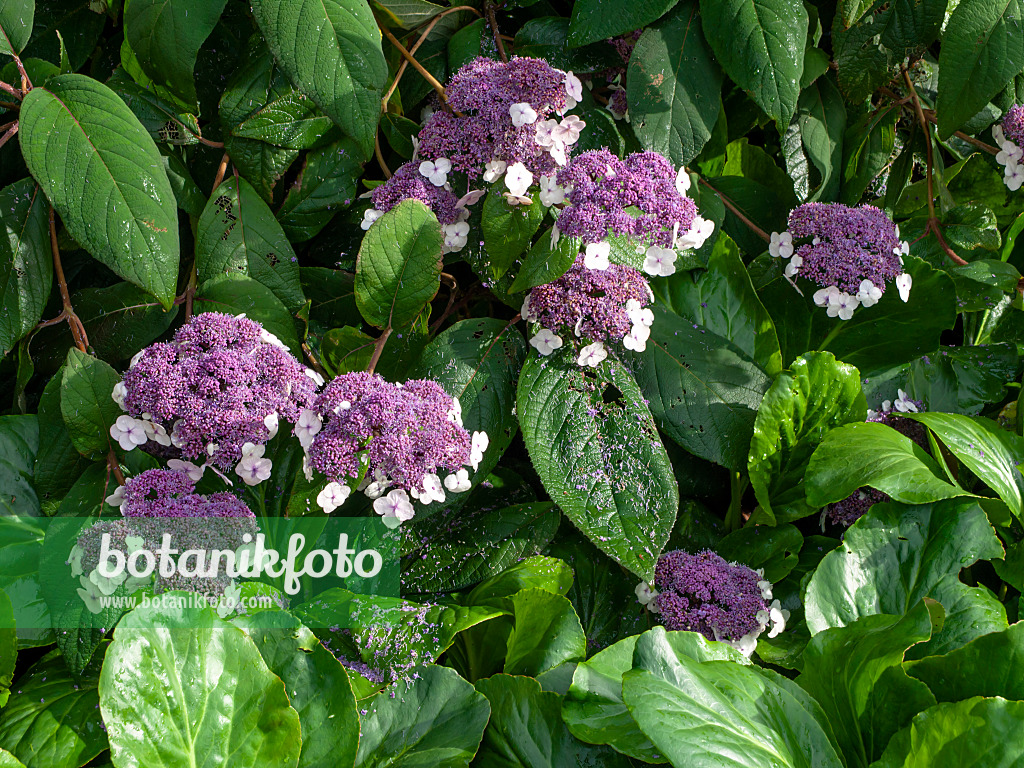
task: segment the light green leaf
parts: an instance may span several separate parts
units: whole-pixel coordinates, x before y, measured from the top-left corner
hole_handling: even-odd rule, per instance
[[[539,195],[535,195],[530,205],[510,205],[497,188],[493,187],[486,196],[482,211],[481,228],[493,278],[499,279],[507,272],[517,258],[529,248],[531,240],[538,230],[547,210],[540,201]]]
[[[290,188],[277,215],[284,232],[292,242],[302,242],[310,239],[320,232],[338,211],[348,206],[356,196],[356,183],[362,171],[357,148],[351,140],[344,139],[308,153],[302,173],[296,184]]]
[[[551,247],[550,229],[540,236],[535,244],[522,259],[523,263],[509,289],[510,294],[515,293],[552,282],[561,277],[573,264],[580,251],[580,242],[576,237],[560,236],[554,248]]]
[[[35,0],[9,0],[0,7],[0,53],[7,54],[20,54],[28,43],[33,31],[33,19],[35,8]]]
[[[566,598],[543,589],[534,588],[522,590],[511,597],[516,625],[508,639],[504,673],[535,677],[556,667],[563,662],[580,661],[585,658],[587,649],[586,638],[579,620],[571,604]]]
[[[63,374],[61,390],[61,411],[72,441],[79,452],[88,457],[104,456],[110,448],[110,427],[122,413],[121,408],[111,398],[114,386],[120,381],[120,377],[114,369],[106,363],[73,348],[69,352]]]
[[[931,656],[907,664],[907,671],[911,676],[925,682],[940,702],[952,702],[976,696],[999,697],[1012,700],[1024,700],[1024,622],[1019,622],[1007,628],[978,637],[966,645],[942,655]]]

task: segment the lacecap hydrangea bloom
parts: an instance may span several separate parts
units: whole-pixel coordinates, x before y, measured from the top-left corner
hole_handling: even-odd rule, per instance
[[[869,205],[854,207],[838,204],[807,203],[790,211],[787,231],[771,234],[769,249],[772,256],[788,260],[785,272],[787,278],[802,277],[819,286],[812,298],[816,304],[827,309],[828,316],[848,320],[858,307],[870,307],[877,303],[891,281],[904,302],[908,301],[913,279],[904,270],[902,256],[909,253],[909,244],[901,240],[898,226],[881,210]]]
[[[710,550],[693,554],[678,550],[662,554],[656,566],[654,588],[643,582],[635,588],[638,600],[659,616],[667,630],[699,632],[709,639],[725,642],[749,657],[754,652],[759,635],[768,628],[768,637],[775,637],[784,630],[790,613],[781,607],[780,601],[772,598],[772,585],[764,579],[762,570],[756,571],[742,564],[731,563]]]
[[[1018,191],[1024,183],[1024,105],[1014,105],[1008,112],[1001,124],[993,127],[993,136],[1000,149],[995,160],[1004,167],[1004,183],[1012,191]]]
[[[880,411],[868,410],[866,422],[881,423],[891,427],[912,440],[923,449],[928,450],[927,433],[923,424],[904,417],[900,414],[922,412],[926,410],[923,401],[910,398],[904,390],[899,389],[896,400],[882,402]],[[875,504],[890,501],[890,496],[880,491],[866,486],[860,488],[848,497],[825,507],[821,517],[821,527],[824,532],[826,522],[846,528],[850,526]]]
[[[526,322],[539,324],[540,328],[530,339],[530,344],[544,357],[563,346],[565,339],[574,338],[589,342],[580,350],[577,360],[579,365],[595,367],[608,357],[607,342],[617,342],[629,349],[643,351],[655,316],[647,306],[654,300],[646,278],[637,270],[607,261],[608,243],[590,244],[567,272],[556,281],[532,289],[524,302],[521,313]]]
[[[323,378],[297,361],[278,338],[250,319],[218,313],[196,315],[176,332],[173,341],[156,343],[137,353],[124,377],[113,389],[112,397],[126,412],[111,425],[110,434],[125,451],[153,442],[162,455],[175,455],[173,467],[187,471],[197,480],[208,467],[219,473],[232,470],[249,486],[269,478],[272,462],[264,457],[265,443],[276,435],[280,419],[295,423],[301,410],[310,405]]]
[[[329,383],[308,409],[302,410],[294,431],[306,453],[304,468],[310,480],[315,472],[331,479],[316,501],[328,514],[348,500],[353,484],[361,478],[358,488],[374,501],[374,509],[392,528],[414,516],[413,500],[423,504],[446,500],[446,492],[460,493],[470,489],[469,467],[476,470],[489,443],[485,432],[470,433],[462,426],[461,405],[431,380],[410,380],[403,384],[386,382],[380,375],[357,372],[340,375]]]

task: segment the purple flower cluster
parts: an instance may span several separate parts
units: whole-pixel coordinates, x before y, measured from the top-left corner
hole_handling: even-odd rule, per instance
[[[464,220],[463,214],[466,209],[458,207],[458,200],[448,184],[437,187],[421,174],[417,162],[408,162],[399,167],[388,181],[374,189],[371,195],[374,210],[380,213],[386,212],[405,199],[417,199],[430,207],[442,225],[449,225]]]
[[[207,466],[227,470],[234,467],[248,484],[269,477],[269,460],[262,458],[264,444],[276,434],[279,418],[295,422],[301,409],[311,404],[322,378],[298,362],[277,338],[246,317],[207,312],[196,316],[178,330],[172,342],[157,342],[138,354],[111,396],[126,410],[111,429],[111,434],[127,451],[148,441],[177,449],[185,459],[204,458],[202,468],[183,461],[183,467],[201,472]]]
[[[708,226],[698,215],[696,204],[684,194],[689,178],[684,181],[666,158],[655,152],[634,153],[621,160],[605,149],[586,152],[574,158],[566,168],[558,173],[558,184],[568,190],[568,204],[558,217],[558,227],[561,234],[580,238],[585,243],[598,243],[610,234],[629,236],[644,244],[672,248],[677,245],[677,235],[695,233],[694,224]],[[640,215],[630,215],[629,208],[638,208]],[[700,247],[685,243],[682,247]],[[684,186],[682,192],[676,182]]]
[[[1005,117],[1001,125],[1005,138],[1011,141],[1018,146],[1024,146],[1024,105],[1017,104],[1010,108]]]
[[[185,472],[173,470],[151,469],[127,480],[124,486],[121,504],[122,515],[126,518],[199,518],[206,520],[214,518],[243,518],[254,519],[253,514],[244,502],[229,492],[221,492],[206,496],[195,494],[195,484]]]
[[[1024,184],[1024,105],[1015,105],[1009,110],[1001,125],[993,127],[993,136],[1000,149],[995,160],[1004,167],[1004,183],[1012,191],[1018,191]]]
[[[580,81],[574,75],[552,67],[541,59],[514,57],[507,63],[481,57],[463,66],[453,77],[446,90],[449,105],[455,113],[440,110],[433,113],[420,134],[420,153],[427,158],[446,158],[456,170],[466,173],[471,178],[480,177],[487,163],[498,162],[508,166],[521,162],[533,175],[549,175],[565,162],[566,154],[576,138],[565,142],[563,134],[566,127],[550,116],[560,116],[573,107],[582,96]]]
[[[354,371],[331,380],[309,409],[303,411],[294,430],[306,452],[307,475],[311,478],[314,470],[332,480],[318,498],[319,505],[329,513],[345,502],[354,484],[362,478],[361,491],[374,500],[374,510],[396,524],[414,516],[409,496],[425,504],[445,501],[445,488],[454,493],[470,489],[468,464],[476,470],[489,443],[485,432],[470,434],[462,427],[461,406],[433,380],[413,380],[400,384],[389,383],[378,375]],[[447,475],[442,482],[439,472]]]
[[[770,623],[769,637],[774,637],[784,629],[787,617],[778,600],[772,601],[771,584],[763,579],[763,574],[744,565],[731,563],[708,549],[696,554],[677,550],[663,554],[659,559],[655,571],[655,591],[642,582],[637,588],[638,599],[660,615],[666,629],[699,632],[709,639],[727,642],[748,656],[752,653],[758,636]]]
[[[622,265],[606,263],[600,268],[589,268],[586,262],[588,257],[580,254],[571,268],[558,280],[535,288],[528,294],[521,311],[525,321],[540,323],[541,329],[529,342],[544,356],[563,345],[563,336],[587,339],[593,342],[581,352],[579,364],[595,366],[607,357],[604,342],[622,342],[626,348],[643,351],[655,316],[647,306],[654,299],[646,279],[638,270]],[[590,245],[591,252],[599,245]]]
[[[785,273],[788,278],[799,275],[822,287],[814,295],[815,304],[828,308],[828,316],[849,319],[856,308],[873,306],[881,298],[889,281],[894,281],[903,301],[908,301],[912,282],[910,275],[904,272],[902,256],[909,253],[909,244],[901,241],[898,228],[883,210],[867,205],[855,208],[840,204],[808,203],[790,211],[787,232],[772,234],[769,248],[771,255],[789,260]]]

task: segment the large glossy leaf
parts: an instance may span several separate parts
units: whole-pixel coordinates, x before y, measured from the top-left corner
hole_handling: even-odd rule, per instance
[[[1004,630],[980,636],[962,647],[945,654],[927,657],[907,665],[907,673],[926,683],[939,702],[952,702],[976,696],[999,697],[1012,700],[1024,700],[1024,622],[1019,622]]]
[[[267,610],[240,617],[233,622],[251,637],[268,667],[283,681],[292,707],[298,712],[302,738],[298,768],[350,768],[354,763],[358,743],[359,723],[356,702],[345,669],[308,629],[293,616],[282,611]]]
[[[947,138],[966,123],[1003,89],[1008,81],[1024,70],[1024,35],[1021,30],[1021,20],[1024,16],[1024,2],[1020,0],[964,0],[953,11],[946,26],[940,53],[937,111],[940,138]]]
[[[56,77],[27,94],[21,107],[19,137],[26,164],[53,204],[72,237],[84,246],[92,255],[122,277],[153,293],[169,309],[175,294],[178,269],[179,247],[176,201],[155,144],[141,123],[111,89],[84,75],[70,74]]]
[[[20,648],[53,644],[52,620],[40,584],[40,555],[43,545],[44,531],[32,522],[32,518],[40,515],[37,501],[34,509],[25,509],[25,499],[21,500],[21,508],[12,511],[9,507],[4,509],[4,513],[0,518],[0,586],[11,600]],[[26,482],[23,489],[19,489],[21,496],[28,497],[31,493],[31,487]]]
[[[34,327],[41,317],[51,287],[53,268],[47,229],[47,206],[46,199],[33,179],[24,179],[0,190],[0,293],[0,355],[9,352],[18,340]]]
[[[690,162],[709,139],[720,110],[722,75],[702,34],[696,0],[682,0],[667,16],[644,31],[633,51],[628,67],[627,96],[633,129],[644,148],[662,153],[678,166]]]
[[[725,73],[768,115],[775,120],[781,132],[790,122],[796,111],[804,62],[808,20],[804,4],[798,0],[702,0],[700,4],[704,33]]]
[[[409,324],[436,295],[440,284],[442,240],[440,226],[431,210],[419,200],[410,199],[401,202],[378,219],[366,234],[360,247],[356,270],[355,294],[357,306],[366,321],[380,328],[398,328]]]
[[[761,368],[742,352],[724,339],[659,307],[654,307],[655,320],[644,352],[631,355],[636,378],[661,430],[693,454],[733,469],[745,467],[757,408],[770,384],[769,378]]]
[[[643,28],[655,21],[676,4],[677,0],[656,0],[652,2],[636,3],[629,0],[583,0],[574,4],[568,32],[569,46],[578,47]]]
[[[256,0],[253,4],[253,14],[277,60],[296,86],[305,93],[361,147],[364,158],[373,152],[375,132],[381,108],[381,97],[387,76],[387,67],[381,47],[381,35],[368,4],[363,0]]]
[[[760,508],[757,514],[769,520],[788,521],[812,514],[815,509],[805,499],[804,474],[812,455],[830,429],[853,422],[862,422],[866,414],[866,404],[861,389],[860,373],[853,367],[838,361],[828,352],[810,352],[798,358],[789,369],[778,376],[766,394],[757,413],[749,454],[748,473]]]
[[[111,396],[114,386],[120,379],[115,370],[106,363],[75,349],[70,349],[64,370],[61,391],[61,410],[72,441],[79,452],[86,456],[107,454],[110,443],[110,427],[122,412]]]
[[[522,255],[529,247],[531,242],[546,214],[547,210],[541,202],[539,196],[535,196],[530,205],[510,205],[495,187],[487,194],[482,210],[481,229],[493,279],[501,278],[513,264],[516,258]]]
[[[1024,716],[1024,702],[976,697],[955,703],[940,704],[923,712],[915,718],[909,728],[894,737],[882,758],[875,764],[876,768],[1009,768],[1019,766],[1024,758],[1024,742],[1020,738],[1020,724]]]
[[[700,660],[679,652],[669,653],[663,645],[647,639],[655,635],[649,632],[639,639],[634,655],[634,668],[623,675],[623,698],[633,718],[658,749],[673,765],[713,766],[727,768],[758,766],[836,768],[842,766],[828,723],[818,704],[797,685],[773,672],[727,660]]]
[[[289,705],[283,682],[269,670],[252,640],[243,631],[218,618],[213,609],[148,607],[140,607],[121,620],[106,654],[99,683],[100,706],[110,743],[112,756],[119,768],[176,768],[182,766],[294,767],[299,756],[301,738],[298,712]]]
[[[802,673],[796,681],[819,702],[828,717],[849,767],[856,766],[864,768],[880,757],[890,738],[919,712],[935,704],[936,699],[926,685],[908,676],[902,666],[905,651],[912,645],[928,639],[933,628],[928,608],[922,600],[903,617],[885,615],[865,616],[845,627],[828,629],[812,637],[802,656]]]
[[[7,54],[20,54],[28,43],[32,33],[35,4],[34,0],[11,0],[0,7],[0,53]]]
[[[848,424],[830,431],[815,450],[807,466],[805,480],[807,503],[816,508],[845,499],[862,486],[869,486],[887,494],[895,500],[912,504],[932,502],[968,494],[965,490],[948,482],[935,460],[923,449],[906,436],[883,424],[869,422]]]
[[[969,587],[958,580],[948,579],[939,583],[931,592],[931,597],[942,605],[945,614],[940,628],[935,631],[931,639],[910,648],[906,655],[906,659],[919,659],[955,650],[984,635],[1004,631],[1008,626],[1006,608],[986,586]]]
[[[517,396],[517,413],[531,459],[549,495],[592,542],[642,579],[652,579],[655,562],[668,538],[678,509],[678,491],[668,458],[637,384],[621,364],[610,358],[593,371],[576,366],[575,354],[563,352],[550,358],[529,358],[521,373]]]
[[[537,676],[552,669],[565,661],[580,661],[586,656],[586,638],[579,620],[571,604],[566,598],[543,589],[535,588],[523,590],[512,596],[515,627],[508,640],[504,672],[509,674]]]
[[[17,664],[18,648],[18,641],[12,604],[6,592],[0,589],[0,707],[5,706],[9,698],[9,692]]]
[[[107,739],[98,709],[97,668],[91,668],[81,676],[73,676],[58,652],[53,650],[18,679],[7,706],[0,711],[0,748],[6,749],[27,766],[46,766],[50,768],[76,768],[87,763],[107,748]]]
[[[487,699],[450,668],[431,665],[423,669],[418,679],[410,685],[399,683],[393,690],[380,693],[361,704],[362,715],[357,768],[376,768],[383,765],[392,768],[416,768],[442,765],[457,768],[468,765],[479,747],[491,710]]]
[[[284,232],[268,206],[244,179],[232,176],[224,181],[213,193],[197,224],[196,261],[198,281],[204,282],[224,274],[238,274],[252,278],[270,289],[290,311],[297,311],[305,302],[299,278],[298,260]]]
[[[339,210],[348,206],[355,197],[357,180],[362,170],[357,149],[351,140],[344,139],[308,153],[302,173],[297,183],[291,187],[278,212],[278,219],[288,238],[294,242],[305,241],[315,236]]]
[[[877,504],[847,530],[841,546],[824,557],[805,587],[805,614],[808,628],[814,635],[830,627],[843,627],[863,616],[878,614],[903,615],[947,579],[956,580],[961,569],[978,560],[1003,557],[1003,549],[981,507],[972,500],[948,500],[935,503],[910,506],[895,503]]]
[[[125,38],[146,74],[157,84],[167,87],[187,103],[194,104],[197,100],[193,71],[200,47],[216,26],[227,0],[126,0],[123,19]]]
[[[804,543],[804,537],[795,526],[788,523],[774,526],[760,525],[746,526],[723,537],[715,546],[714,551],[727,560],[744,564],[755,570],[763,570],[764,578],[774,584],[783,580],[799,563],[799,555]]]

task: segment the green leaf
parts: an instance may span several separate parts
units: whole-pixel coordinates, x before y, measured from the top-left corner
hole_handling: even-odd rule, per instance
[[[983,418],[941,413],[908,414],[929,428],[954,455],[977,476],[996,492],[1018,518],[1024,519],[1024,476],[1018,468],[1019,464],[1024,463],[1024,439],[1003,429],[995,422]]]
[[[31,330],[40,319],[51,288],[53,269],[48,234],[47,203],[34,179],[26,178],[0,190],[0,318],[0,354],[5,355],[13,348],[17,341]]]
[[[832,200],[837,196],[841,185],[844,137],[847,115],[841,94],[828,78],[822,78],[801,93],[798,105],[798,112],[790,128],[799,131],[801,156],[809,162],[806,189],[802,189],[802,198],[809,201]]]
[[[217,277],[203,283],[196,289],[195,312],[219,312],[235,315],[243,313],[250,319],[260,323],[269,331],[275,335],[296,355],[300,350],[301,346],[291,314],[271,290],[255,280],[239,275],[228,274]]]
[[[523,589],[511,597],[516,626],[508,639],[504,673],[535,677],[567,661],[582,661],[586,655],[586,638],[579,620],[570,602],[564,597],[539,588]]]
[[[237,766],[241,768],[296,766],[300,748],[299,714],[289,704],[283,683],[268,668],[252,640],[241,630],[218,618],[213,609],[184,607],[177,610],[151,606],[138,608],[122,619],[106,654],[99,683],[100,707],[109,737],[112,757],[119,767]]]
[[[431,665],[424,668],[419,679],[408,686],[400,683],[395,690],[380,693],[359,705],[367,711],[362,719],[356,768],[374,768],[381,766],[408,768],[445,765],[454,768],[468,765],[479,747],[490,713],[489,701],[452,669]]]
[[[40,587],[39,578],[40,573],[39,562],[45,533],[30,520],[40,515],[37,502],[33,511],[12,510],[7,506],[0,518],[0,587],[11,599],[20,648],[35,647],[52,644],[55,640],[50,615]],[[31,495],[31,487],[25,482],[26,495]],[[5,487],[5,494],[11,490]]]
[[[547,230],[537,241],[522,260],[522,265],[508,290],[510,294],[515,293],[552,282],[561,277],[573,265],[582,245],[578,239],[566,236],[560,236],[555,246],[551,247],[550,230]]]
[[[819,508],[844,499],[863,486],[869,486],[889,495],[895,500],[911,504],[926,503],[969,494],[962,489],[947,482],[935,460],[923,449],[906,436],[883,424],[871,422],[849,424],[831,430],[816,449],[807,466],[805,477],[806,499],[810,507]]]
[[[194,104],[197,98],[193,72],[200,47],[213,30],[221,15],[227,0],[126,0],[123,20],[125,38],[146,74],[157,84],[167,87],[187,103]]]
[[[120,377],[114,369],[106,363],[73,348],[69,352],[63,374],[61,389],[61,411],[72,441],[79,452],[88,457],[102,457],[110,448],[110,428],[123,411],[112,399],[111,394]]]
[[[9,693],[14,676],[18,655],[18,640],[13,609],[10,599],[6,592],[0,589],[0,707],[5,706],[9,698]]]
[[[677,0],[654,0],[654,2],[636,3],[626,0],[581,0],[573,5],[568,35],[568,45],[574,48],[600,41],[646,27],[660,18],[676,4]]]
[[[125,103],[133,112],[155,141],[176,145],[198,145],[200,133],[196,115],[181,111],[179,106],[173,105],[159,96],[155,88],[144,88],[133,80],[123,67],[115,70],[106,83]]]
[[[296,150],[309,149],[322,142],[324,136],[334,125],[303,92],[293,90],[280,98],[262,106],[233,128],[232,133],[236,136],[260,141],[283,148]]]
[[[964,646],[942,655],[931,656],[907,664],[907,673],[927,684],[939,702],[953,702],[976,696],[999,697],[1012,700],[1024,700],[1024,622],[1019,622],[1000,631],[980,636]]]
[[[569,591],[573,581],[572,569],[564,562],[553,557],[536,556],[527,559],[483,582],[473,589],[465,599],[465,605],[497,605],[512,611],[513,606],[508,598],[525,589],[539,588],[555,594],[563,595]]]
[[[796,681],[817,700],[828,717],[848,766],[866,767],[880,757],[890,738],[901,728],[909,724],[914,715],[935,704],[936,699],[926,685],[908,676],[902,665],[904,653],[909,647],[930,637],[933,625],[927,607],[922,600],[904,616],[865,616],[844,627],[828,629],[812,637],[802,656],[802,672]]]
[[[266,610],[235,619],[233,623],[243,629],[252,639],[269,669],[283,681],[292,707],[298,712],[302,735],[302,742],[298,768],[344,768],[354,764],[358,741],[359,723],[355,698],[345,669],[300,621],[284,611]]]
[[[4,749],[0,749],[0,768],[26,768],[23,763],[15,758],[11,753]]]
[[[849,205],[857,205],[876,177],[882,173],[892,158],[896,137],[896,123],[901,113],[895,106],[866,114],[857,122],[847,126],[842,144],[843,152],[843,168],[841,201]]]
[[[681,652],[668,653],[663,646],[647,640],[657,638],[655,630],[640,637],[634,655],[634,668],[623,675],[623,697],[631,715],[657,748],[673,765],[710,765],[733,768],[767,765],[789,768],[840,768],[841,762],[826,718],[816,703],[794,683],[775,673],[731,660],[699,660]]]
[[[861,617],[882,613],[901,616],[947,579],[955,580],[960,570],[978,560],[1003,557],[1003,550],[981,507],[972,500],[948,500],[934,503],[909,506],[895,503],[875,505],[846,531],[842,546],[826,555],[807,583],[804,597],[807,626],[813,635],[831,627],[846,626]]]
[[[643,147],[664,154],[678,167],[694,159],[710,137],[720,111],[722,76],[701,31],[696,0],[682,0],[669,15],[643,32],[631,55],[627,77],[627,96],[633,130]]]
[[[547,210],[540,201],[539,195],[535,195],[531,205],[510,205],[496,187],[492,187],[485,199],[482,211],[481,228],[493,278],[498,279],[505,274],[517,258],[529,248],[531,240],[538,230]]]
[[[85,288],[72,294],[72,304],[87,331],[89,342],[96,356],[111,362],[117,362],[130,359],[136,353],[163,334],[175,319],[180,309],[175,305],[168,312],[148,294],[131,283],[120,282],[101,288]],[[69,348],[72,343],[70,333],[66,332],[63,337]]]
[[[1024,702],[976,697],[955,703],[943,703],[924,711],[914,719],[909,728],[893,737],[881,760],[875,764],[876,768],[975,768],[1013,768],[1024,760],[1024,743],[1019,737],[1021,721],[1024,717]]]
[[[704,33],[725,73],[770,117],[776,122],[781,132],[790,122],[796,111],[803,68],[808,22],[807,12],[801,0],[701,0],[700,6]]]
[[[831,429],[850,423],[863,422],[866,415],[866,404],[861,389],[860,373],[857,369],[838,361],[829,352],[810,352],[798,358],[788,370],[778,376],[765,395],[757,412],[749,453],[748,472],[759,506],[756,515],[780,522],[791,521],[811,514],[816,510],[805,499],[804,476],[813,453]]]
[[[59,371],[47,383],[40,398],[38,409],[39,427],[39,449],[36,455],[33,476],[34,485],[42,498],[56,500],[64,496],[89,463],[75,448],[64,420],[61,408],[61,391],[64,372]]]
[[[657,559],[671,531],[678,506],[678,491],[668,458],[637,384],[622,365],[610,357],[593,372],[576,366],[573,353],[562,353],[546,358],[531,357],[521,372],[517,396],[517,413],[531,459],[547,491],[577,527],[601,549],[639,577],[650,580]]]
[[[622,67],[623,62],[617,51],[601,39],[592,44],[579,47],[571,47],[568,38],[572,20],[556,16],[543,16],[528,20],[516,33],[513,47],[517,55],[544,59],[556,68],[573,71],[578,74]],[[592,1],[584,5],[593,5],[603,11],[613,5],[625,6],[627,13],[647,13],[648,9],[634,4],[615,3],[598,3]],[[474,57],[480,55],[480,44],[479,31],[488,36],[490,32],[484,28],[484,18],[478,28],[477,47]],[[459,61],[452,56],[452,43],[449,48],[449,65],[453,69],[471,59]],[[579,23],[585,25],[589,22],[580,15]],[[577,15],[578,4],[574,8],[573,17]],[[644,24],[627,30],[640,29]],[[619,23],[618,19],[611,23]]]
[[[196,244],[196,264],[198,281],[204,282],[224,274],[238,274],[252,278],[270,289],[290,311],[297,311],[306,301],[300,284],[297,257],[285,234],[267,205],[244,179],[232,176],[224,181],[213,193],[197,225]]]
[[[1024,36],[1021,32],[1021,20],[1024,16],[1024,0],[964,0],[953,11],[946,26],[939,58],[939,79],[936,112],[938,116],[939,138],[946,139],[966,123],[1005,87],[1006,83],[1024,69]]]
[[[355,140],[366,158],[372,155],[383,89],[387,79],[387,67],[381,47],[381,34],[370,9],[364,0],[257,0],[252,4],[253,14],[277,60],[296,86],[305,93],[348,135]]]
[[[763,569],[765,579],[775,584],[783,580],[799,563],[799,553],[804,543],[803,536],[795,526],[788,524],[774,526],[758,525],[744,527],[725,536],[715,545],[715,552],[730,562],[738,562],[746,565],[753,569]]]
[[[984,635],[1005,630],[1008,625],[1006,609],[986,586],[969,587],[957,580],[948,579],[939,583],[931,593],[931,597],[942,605],[946,615],[941,626],[929,641],[916,645],[908,650],[906,659],[919,659],[938,654],[943,654],[962,647],[973,640]]]
[[[411,323],[438,292],[442,261],[441,257],[443,242],[440,226],[431,210],[417,199],[403,201],[380,217],[365,235],[357,258],[355,289],[356,303],[366,321],[379,328],[397,328]]]
[[[320,351],[322,362],[335,376],[350,372],[366,370],[372,357],[375,339],[350,326],[332,329],[323,336]]]
[[[645,352],[630,355],[639,385],[661,430],[691,453],[732,469],[745,467],[757,409],[770,383],[769,378],[760,367],[733,345],[713,333],[704,330],[668,311],[654,306],[655,319]]]
[[[84,676],[73,676],[58,652],[53,650],[16,681],[15,688],[7,705],[0,713],[0,747],[7,750],[27,766],[45,766],[49,768],[76,768],[87,763],[107,748],[107,738],[98,708],[97,669],[89,669]]]
[[[362,165],[359,160],[356,146],[350,140],[345,139],[307,153],[303,170],[298,182],[290,188],[278,212],[278,219],[287,237],[293,242],[302,242],[310,239],[320,232],[338,210],[348,206],[356,196],[357,180],[362,172]]]
[[[20,54],[28,43],[33,31],[33,19],[35,8],[35,0],[12,0],[0,6],[0,54]]]
[[[51,78],[44,87],[33,88],[21,103],[19,136],[25,163],[55,207],[70,235],[113,272],[154,294],[167,309],[175,297],[179,252],[177,213],[175,199],[154,142],[133,113],[109,88],[83,75],[71,74]]]

